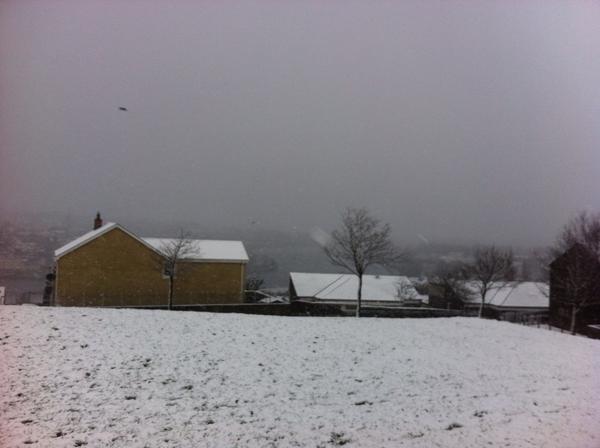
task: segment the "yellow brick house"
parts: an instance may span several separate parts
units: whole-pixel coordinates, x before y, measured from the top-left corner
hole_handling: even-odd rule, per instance
[[[173,240],[161,238],[141,238],[116,223],[103,224],[98,215],[93,230],[54,251],[56,271],[53,305],[59,306],[158,307],[167,306],[170,283],[161,268],[164,258],[164,249]],[[245,274],[248,257],[242,241],[200,240],[191,240],[193,249],[183,256],[174,281],[173,305],[232,304],[244,302]]]

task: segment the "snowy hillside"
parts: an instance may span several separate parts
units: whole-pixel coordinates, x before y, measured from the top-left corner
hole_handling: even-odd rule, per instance
[[[463,447],[600,447],[600,342],[512,324],[466,318],[420,319],[295,318],[183,312],[15,307],[0,307],[0,447],[34,446],[45,447],[245,447],[250,446]]]

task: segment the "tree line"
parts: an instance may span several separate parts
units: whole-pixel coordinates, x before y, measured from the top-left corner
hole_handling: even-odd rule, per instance
[[[580,212],[565,225],[552,245],[537,255],[546,281],[550,283],[550,267],[552,262],[573,249],[577,248],[563,270],[561,276],[552,279],[552,286],[560,290],[561,294],[555,298],[571,308],[571,332],[575,331],[578,313],[588,306],[600,303],[600,215]],[[392,272],[398,272],[401,265],[408,258],[408,251],[398,246],[392,241],[390,225],[379,220],[367,208],[348,208],[342,213],[340,225],[330,233],[322,246],[326,256],[332,264],[356,276],[358,281],[357,293],[356,317],[361,317],[363,278],[367,271],[376,266],[382,267]],[[515,262],[512,250],[492,245],[476,248],[470,262],[461,262],[446,266],[441,266],[433,276],[437,284],[442,287],[444,294],[465,297],[475,293],[480,301],[478,315],[483,318],[486,303],[491,291],[501,288],[516,279]],[[169,310],[172,306],[173,292],[177,271],[182,260],[192,248],[192,240],[182,231],[178,239],[172,240],[162,248],[165,258],[159,267],[169,281]],[[248,287],[259,290],[262,285],[260,279],[251,278]]]
[[[600,303],[600,215],[580,212],[567,223],[553,244],[539,255],[539,260],[546,282],[550,282],[550,267],[553,261],[569,251],[573,252],[561,273],[553,278],[552,286],[561,292],[555,298],[571,307],[571,332],[575,332],[578,313],[587,306]],[[358,280],[356,316],[361,316],[363,276],[371,266],[379,265],[394,271],[407,256],[407,251],[401,249],[391,241],[391,226],[377,219],[365,208],[347,208],[342,215],[340,226],[330,234],[329,241],[322,247],[331,263],[357,276]],[[512,250],[490,245],[476,249],[471,262],[441,268],[434,276],[446,293],[467,297],[474,291],[480,300],[478,316],[483,317],[486,302],[491,291],[505,286],[516,279],[515,264]]]

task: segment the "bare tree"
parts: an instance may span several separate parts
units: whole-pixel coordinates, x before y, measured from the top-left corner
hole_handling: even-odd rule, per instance
[[[253,276],[249,276],[246,280],[245,293],[245,298],[246,302],[254,303],[258,302],[261,297],[263,297],[262,293],[259,290],[263,287],[264,283],[264,279],[257,277]]]
[[[248,277],[246,289],[258,289],[263,286],[251,288],[247,284],[253,279],[262,279],[263,281],[267,281],[272,278],[279,268],[277,262],[272,257],[257,250],[250,250],[249,255],[250,261],[247,266],[247,273]]]
[[[370,266],[377,265],[391,267],[404,259],[404,255],[391,241],[390,235],[391,231],[389,224],[383,224],[377,219],[371,216],[368,210],[364,208],[347,208],[342,216],[342,223],[340,228],[332,232],[329,242],[324,246],[324,250],[331,263],[347,270],[358,277],[358,283],[356,317],[360,317],[362,301],[362,289],[363,275]]]
[[[600,304],[600,214],[590,214],[584,211],[578,214],[567,223],[560,233],[554,245],[548,249],[543,265],[549,273],[552,265],[554,266],[550,280],[552,298],[570,308],[571,315],[570,322],[570,332],[575,335],[576,330],[578,313],[587,306]]]
[[[595,214],[591,214],[583,210],[574,217],[564,226],[555,243],[549,250],[550,255],[555,259],[577,244],[582,246],[597,259],[600,260],[600,213]]]
[[[436,268],[431,283],[441,292],[441,296],[446,304],[449,307],[451,302],[459,303],[471,299],[473,292],[467,287],[466,283],[467,267],[461,262],[455,263],[440,263]]]
[[[158,265],[164,276],[168,278],[169,283],[168,300],[168,309],[171,310],[173,305],[174,288],[175,282],[178,272],[181,273],[182,269],[182,260],[193,252],[197,251],[193,240],[182,230],[177,238],[165,240],[161,245],[159,249],[163,256]]]
[[[479,311],[479,317],[483,317],[483,312],[485,305],[486,296],[490,290],[500,288],[514,278],[513,254],[511,250],[502,250],[493,246],[478,248],[475,252],[474,261],[465,267],[465,273],[467,277],[474,281],[475,290],[481,299]]]
[[[399,280],[396,284],[396,295],[401,302],[414,300],[418,298],[418,294],[411,282],[407,281]]]
[[[246,290],[251,291],[256,291],[261,289],[264,285],[264,279],[252,276],[247,278],[246,283]]]

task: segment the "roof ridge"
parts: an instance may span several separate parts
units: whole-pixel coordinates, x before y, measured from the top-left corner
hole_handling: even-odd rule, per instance
[[[223,239],[201,238],[185,238],[186,240],[195,241],[206,241],[227,242],[242,242],[242,240],[230,239]],[[144,240],[152,239],[159,240],[173,240],[180,239],[177,237],[138,237]]]

